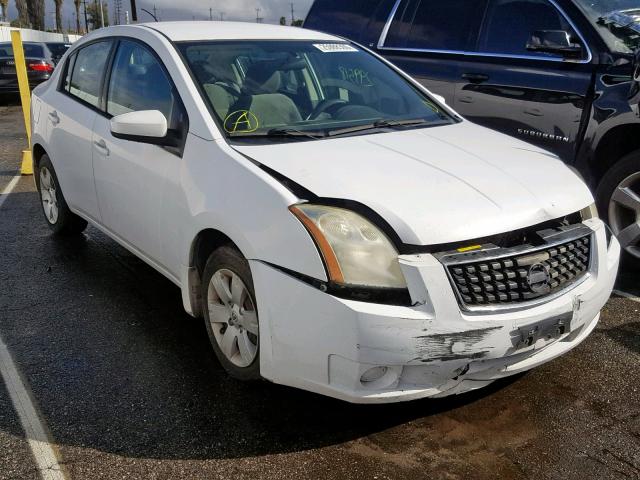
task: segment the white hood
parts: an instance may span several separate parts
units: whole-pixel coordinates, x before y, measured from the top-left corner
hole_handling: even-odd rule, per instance
[[[419,245],[437,244],[466,240],[509,231],[557,218],[580,210],[594,201],[586,185],[555,156],[529,144],[467,122],[448,126],[312,141],[234,147],[239,151],[296,182],[320,197],[354,200],[366,205],[385,218],[405,243]]]

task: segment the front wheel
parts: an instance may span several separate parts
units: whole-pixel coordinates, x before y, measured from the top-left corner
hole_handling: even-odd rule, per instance
[[[202,298],[206,300],[204,307],[204,315],[209,338],[218,359],[227,372],[233,377],[242,380],[255,380],[260,378],[259,359],[259,325],[252,277],[248,262],[238,250],[230,246],[223,246],[214,251],[209,258],[204,269],[202,288]]]
[[[59,184],[57,176],[49,157],[45,154],[40,159],[35,175],[36,185],[40,196],[43,212],[49,226],[55,234],[64,235],[69,235],[81,233],[87,226],[87,221],[76,215],[69,209]]]
[[[598,202],[598,209],[603,219],[607,221],[625,253],[634,260],[634,262],[640,264],[640,151],[636,151],[624,157],[605,174],[598,187],[596,195]]]

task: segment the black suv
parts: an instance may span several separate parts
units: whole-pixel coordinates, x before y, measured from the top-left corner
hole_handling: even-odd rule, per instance
[[[379,53],[413,76],[469,120],[534,143],[552,152],[577,169],[595,191],[600,213],[610,224],[626,252],[640,260],[640,146],[639,89],[640,69],[636,69],[640,44],[640,0],[316,0],[305,22],[305,27],[347,37]]]

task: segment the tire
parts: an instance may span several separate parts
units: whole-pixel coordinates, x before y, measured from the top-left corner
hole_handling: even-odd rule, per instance
[[[213,349],[220,363],[230,376],[240,380],[248,381],[260,379],[259,350],[259,323],[252,277],[248,262],[238,250],[231,246],[222,246],[211,254],[204,269],[202,287],[203,309],[206,326]]]
[[[40,196],[43,213],[50,228],[56,235],[72,235],[81,233],[87,226],[87,221],[75,214],[69,209],[59,184],[55,170],[48,156],[46,154],[41,157],[35,173],[35,179],[38,192]]]
[[[596,195],[598,210],[601,217],[609,226],[618,239],[624,252],[626,261],[630,261],[636,266],[640,265],[640,151],[636,151],[625,156],[606,172],[597,188]]]

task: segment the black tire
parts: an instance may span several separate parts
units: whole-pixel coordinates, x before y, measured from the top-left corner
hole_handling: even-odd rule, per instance
[[[69,209],[59,184],[55,170],[48,156],[45,153],[40,159],[38,166],[35,172],[35,180],[39,195],[41,200],[42,210],[48,225],[54,234],[63,236],[79,234],[87,228],[87,221],[75,214]],[[42,194],[41,175],[44,169],[49,173],[51,182],[54,188],[57,208],[57,214],[54,218],[47,214]]]
[[[211,324],[208,304],[209,294],[209,286],[215,273],[221,270],[231,271],[239,277],[246,287],[257,315],[257,306],[252,276],[248,262],[238,250],[232,246],[226,245],[215,250],[209,257],[203,272],[202,283],[203,310],[205,322],[211,345],[220,363],[231,377],[245,381],[261,380],[259,359],[260,355],[259,335],[256,335],[257,353],[253,361],[250,365],[243,367],[236,365],[229,360],[223,352],[213,330],[219,324]]]
[[[635,151],[623,157],[611,168],[607,171],[601,180],[596,191],[596,199],[599,215],[608,225],[612,225],[609,216],[609,204],[612,196],[617,187],[626,179],[633,174],[640,172],[640,151]],[[623,250],[624,254],[624,261],[640,267],[640,258],[637,257]],[[617,235],[615,228],[612,228]]]

